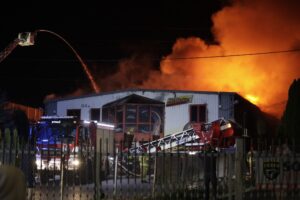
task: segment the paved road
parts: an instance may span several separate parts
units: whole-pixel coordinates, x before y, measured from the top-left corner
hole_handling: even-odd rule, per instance
[[[152,182],[145,183],[141,183],[140,179],[129,178],[121,178],[119,177],[116,183],[112,180],[107,180],[102,182],[102,190],[105,195],[105,199],[111,199],[115,196],[116,197],[122,197],[122,199],[127,199],[125,198],[131,199],[135,197],[150,197],[152,192]],[[66,185],[64,188],[63,197],[64,200],[94,200],[95,188],[94,184],[90,184],[88,185],[83,185],[79,186],[69,185],[71,186]],[[58,182],[54,183],[50,182],[45,185],[37,185],[34,190],[33,200],[52,200],[61,199],[61,188]],[[114,192],[115,184],[117,188],[115,194]]]

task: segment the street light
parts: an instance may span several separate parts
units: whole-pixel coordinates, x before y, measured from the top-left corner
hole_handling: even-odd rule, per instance
[[[76,56],[77,58],[80,62],[88,78],[95,93],[99,93],[100,92],[100,88],[99,87],[96,83],[91,73],[86,64],[75,49],[71,46],[71,44],[58,34],[54,32],[49,30],[40,29],[30,33],[32,32],[27,32],[21,33],[18,35],[19,43],[17,43],[21,46],[27,46],[32,45],[34,44],[34,40],[38,32],[44,32],[49,33],[57,37],[63,41],[64,43],[68,45],[68,46],[73,52]]]

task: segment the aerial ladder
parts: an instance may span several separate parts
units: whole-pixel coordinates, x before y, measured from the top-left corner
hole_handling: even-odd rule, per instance
[[[0,64],[18,45],[23,46],[29,46],[34,45],[34,40],[38,32],[46,32],[56,36],[57,37],[63,41],[75,54],[77,58],[80,62],[87,76],[91,83],[92,88],[96,94],[100,92],[100,88],[99,87],[95,81],[93,76],[90,71],[87,65],[78,53],[71,45],[71,44],[58,34],[52,31],[41,29],[38,30],[33,31],[35,32],[23,32],[18,34],[18,38],[17,38],[12,42],[1,52],[0,53]]]
[[[221,151],[234,146],[234,129],[233,122],[223,118],[218,119],[209,123],[189,123],[188,127],[183,130],[183,131],[169,135],[159,139],[155,140],[139,145],[133,143],[134,146],[130,148],[125,148],[122,150],[121,159],[117,164],[122,170],[130,175],[141,176],[141,175],[134,171],[130,170],[128,166],[135,162],[130,162],[126,159],[128,155],[135,155],[140,156],[144,154],[148,155],[157,153],[161,152],[165,152],[177,150],[179,153],[179,147],[184,145],[183,152],[185,153],[190,152],[188,153],[194,152],[195,153],[204,151],[207,147],[211,146],[215,149],[219,149]],[[229,144],[228,141],[232,141]],[[226,145],[224,142],[226,141]]]
[[[34,35],[30,32],[22,32],[24,33],[19,33],[17,38],[12,41],[1,53],[0,51],[0,63],[15,49],[18,45],[23,46],[29,46],[34,45]]]
[[[136,146],[125,150],[132,154],[134,153],[138,154],[143,153],[154,153],[166,150],[190,143],[196,143],[200,146],[204,146],[210,144],[216,147],[221,147],[224,139],[227,138],[232,138],[234,133],[232,125],[233,124],[229,121],[222,118],[215,121],[208,123],[192,123],[188,129],[181,132],[172,134],[165,137]]]

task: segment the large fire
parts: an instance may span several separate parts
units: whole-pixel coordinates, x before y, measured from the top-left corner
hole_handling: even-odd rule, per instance
[[[287,91],[289,86],[294,78],[299,77],[300,73],[297,67],[298,66],[289,61],[296,59],[296,55],[292,54],[286,55],[276,54],[260,56],[226,57],[215,58],[211,59],[207,58],[188,60],[172,60],[172,58],[185,57],[190,57],[218,55],[229,51],[221,46],[208,46],[198,38],[189,38],[185,39],[179,39],[173,47],[173,53],[167,57],[171,60],[166,59],[161,62],[161,71],[166,76],[177,77],[178,81],[174,80],[173,85],[168,82],[169,86],[174,88],[219,91],[231,91],[239,93],[253,103],[261,107],[264,111],[273,113],[279,116],[282,112],[284,104],[276,104],[283,101],[287,99]],[[154,81],[159,83],[159,80]]]
[[[283,110],[286,102],[288,89],[293,80],[300,77],[300,53],[276,53],[260,55],[254,55],[257,53],[294,49],[298,47],[300,43],[300,11],[299,13],[300,4],[298,1],[290,0],[235,0],[232,5],[224,8],[213,16],[214,25],[212,29],[216,40],[219,43],[215,45],[208,45],[199,37],[179,38],[173,46],[172,53],[161,60],[160,67],[160,71],[147,69],[142,83],[132,81],[122,87],[137,87],[165,89],[201,90],[208,91],[226,91],[237,92],[267,112],[281,116]],[[127,61],[127,64],[121,63],[121,70],[124,75],[128,73],[123,71],[126,67],[131,66],[128,70],[132,72],[135,69],[140,68],[140,63],[135,65],[135,60]],[[245,56],[225,56],[228,55],[236,55],[238,54],[254,54]],[[205,58],[205,57],[220,56],[224,57]],[[190,59],[176,59],[178,58],[192,58]],[[117,73],[115,77],[120,77]],[[135,75],[139,76],[140,72]]]

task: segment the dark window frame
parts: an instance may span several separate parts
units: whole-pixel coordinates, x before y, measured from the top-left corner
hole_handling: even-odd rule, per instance
[[[101,108],[91,108],[90,111],[90,120],[93,121],[98,121],[99,123],[101,116]],[[98,119],[93,119],[93,115],[94,113],[92,112],[96,111],[99,112],[95,115],[98,115]]]
[[[69,116],[76,116],[80,121],[81,117],[81,109],[67,109],[66,111],[66,115]],[[79,112],[79,114],[77,113],[75,112]]]
[[[130,104],[123,104],[122,107],[123,113],[122,128],[120,126],[120,122],[118,121],[116,116],[117,114],[117,110],[118,110],[116,106],[102,108],[102,120],[106,120],[103,117],[104,111],[114,109],[115,111],[115,118],[113,122],[112,123],[121,128],[118,129],[121,130],[115,133],[127,132],[127,127],[131,127],[131,129],[134,125],[134,132],[137,133],[143,133],[148,134],[152,133],[153,129],[152,114],[153,107],[158,107],[161,112],[160,111],[161,123],[161,128],[160,133],[163,132],[164,122],[164,113],[165,115],[164,105],[148,104],[128,103]],[[126,121],[127,111],[127,106],[135,110],[135,121],[129,122]],[[148,119],[143,121],[144,120],[140,120],[140,109],[142,109],[142,107],[148,107],[147,110],[148,114]],[[139,128],[143,126],[149,126],[149,132],[143,132],[139,131]]]
[[[190,104],[189,112],[189,116],[190,122],[200,123],[207,122],[207,117],[208,119],[207,112],[207,104],[192,104],[191,106]],[[195,115],[197,116],[194,116]]]

